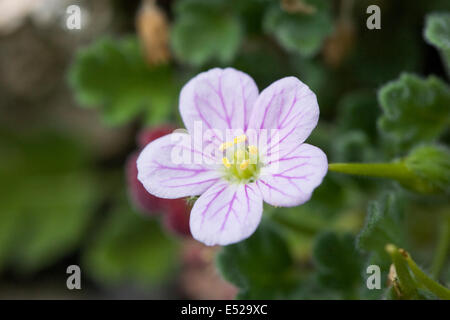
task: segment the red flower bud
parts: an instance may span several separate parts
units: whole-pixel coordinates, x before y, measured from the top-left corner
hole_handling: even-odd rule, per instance
[[[142,149],[143,148],[149,143],[154,140],[163,136],[171,133],[176,129],[174,126],[168,125],[161,125],[163,126],[154,127],[156,128],[145,129],[140,132],[137,137],[137,142],[138,146]]]
[[[186,236],[190,236],[190,225],[189,227],[190,212],[191,208],[184,199],[176,199],[172,200],[166,200],[166,209],[164,213],[164,224],[167,229],[179,235]]]

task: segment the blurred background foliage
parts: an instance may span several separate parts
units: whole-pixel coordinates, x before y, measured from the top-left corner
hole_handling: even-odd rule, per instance
[[[448,154],[450,111],[450,4],[447,0],[412,1],[400,0],[182,0],[139,1],[108,0],[0,1],[0,298],[199,298],[375,299],[384,298],[437,298],[425,290],[410,295],[400,294],[391,270],[392,258],[384,248],[389,242],[407,250],[432,277],[448,287],[450,283],[449,245],[450,233],[450,158]],[[436,182],[441,194],[423,196],[388,180],[353,177],[330,172],[307,204],[293,208],[265,208],[263,223],[249,240],[223,248],[208,248],[192,240],[184,231],[190,206],[184,202],[164,203],[145,198],[145,206],[136,202],[148,196],[134,184],[135,172],[125,169],[126,159],[156,137],[142,138],[146,131],[165,126],[182,127],[177,105],[179,90],[188,79],[205,69],[232,66],[253,76],[260,90],[281,77],[296,76],[312,88],[318,98],[321,111],[320,123],[307,141],[325,150],[330,162],[385,162],[409,156],[411,169]],[[66,267],[72,264],[81,265],[83,291],[66,290]],[[65,29],[66,7],[78,3],[82,9],[82,30]],[[379,264],[382,272],[382,290],[367,290],[367,265]],[[368,30],[366,8],[373,3],[381,8],[381,30]]]

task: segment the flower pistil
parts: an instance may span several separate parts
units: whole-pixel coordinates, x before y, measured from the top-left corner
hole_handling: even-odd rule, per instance
[[[247,183],[255,181],[258,175],[261,165],[258,153],[258,149],[256,146],[247,144],[247,135],[241,135],[234,138],[232,142],[223,142],[219,148],[224,153],[224,157],[221,159],[224,166],[224,178],[230,182]]]

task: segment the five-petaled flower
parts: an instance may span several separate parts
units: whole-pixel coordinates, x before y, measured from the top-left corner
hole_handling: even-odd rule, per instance
[[[318,148],[304,142],[318,122],[319,108],[315,94],[304,84],[295,77],[287,77],[276,81],[259,94],[257,86],[250,76],[233,68],[221,69],[216,68],[200,74],[189,81],[181,91],[179,105],[181,115],[188,133],[173,133],[160,138],[147,145],[137,160],[138,177],[148,192],[160,198],[176,198],[200,195],[192,209],[190,219],[191,232],[194,238],[208,245],[226,245],[246,239],[255,231],[262,217],[263,201],[274,206],[297,206],[309,200],[313,191],[321,182],[327,171],[327,156]],[[196,159],[200,158],[205,161],[175,161],[172,151],[177,148]],[[239,132],[230,139],[226,139],[226,131]],[[200,127],[201,144],[191,138],[197,135]],[[264,135],[267,139],[266,143],[260,143]]]

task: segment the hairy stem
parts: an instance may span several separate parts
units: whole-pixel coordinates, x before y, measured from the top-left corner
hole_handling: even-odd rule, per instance
[[[404,259],[400,251],[396,246],[390,244],[386,246],[386,250],[390,255],[394,265],[400,286],[401,292],[401,298],[406,299],[411,299],[417,296],[417,284],[411,275],[409,270],[408,265]]]
[[[432,279],[424,272],[420,269],[408,253],[404,251],[402,255],[408,264],[416,279],[421,284],[441,299],[450,300],[450,290],[446,288],[437,282]]]

